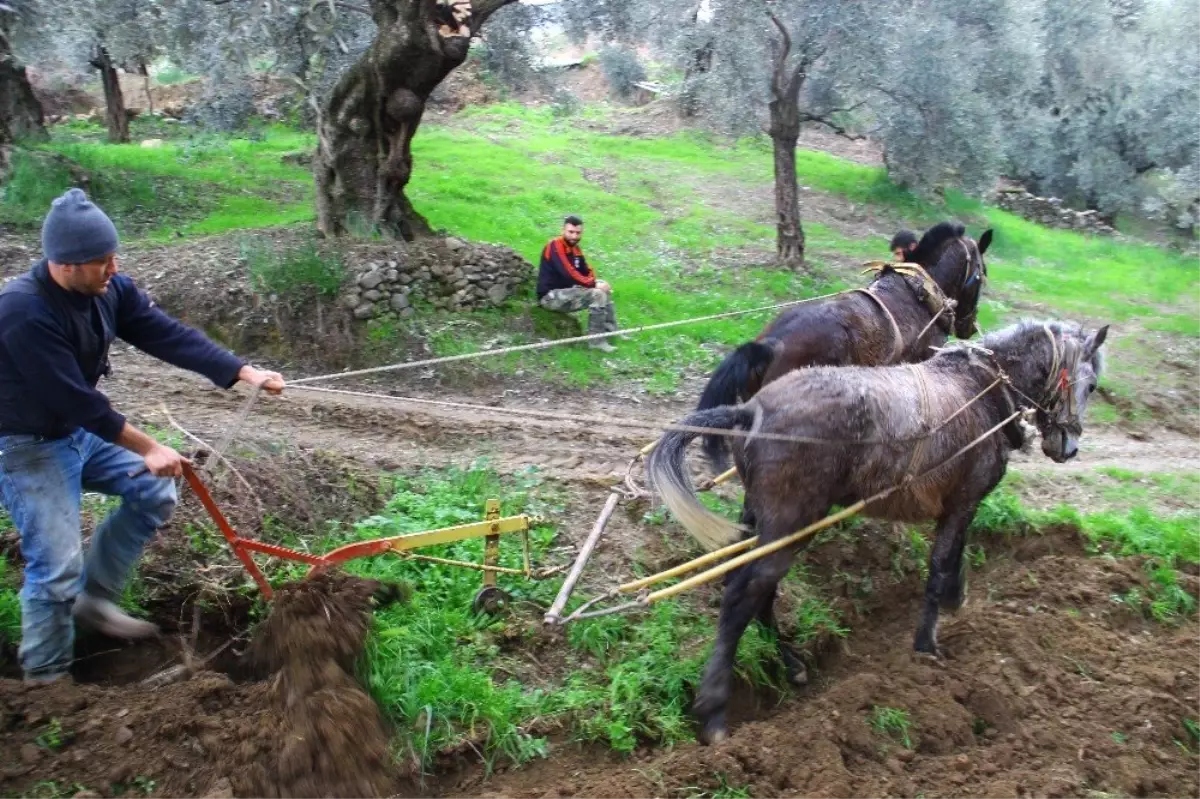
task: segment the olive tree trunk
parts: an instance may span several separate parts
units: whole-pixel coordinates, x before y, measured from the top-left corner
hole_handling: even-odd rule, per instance
[[[771,117],[770,134],[773,142],[774,160],[774,190],[777,231],[777,261],[793,268],[804,264],[805,236],[801,223],[795,153],[799,135],[799,116],[794,106],[790,109],[777,101],[771,101],[770,106]]]
[[[49,137],[44,125],[43,112],[40,103],[34,93],[24,67],[13,54],[6,34],[0,29],[0,116],[8,141],[27,139],[44,140]]]
[[[116,143],[125,143],[130,142],[129,121],[116,67],[113,63],[106,49],[102,46],[96,46],[90,64],[100,72],[106,107],[106,123],[109,141]]]
[[[432,0],[371,0],[369,7],[378,29],[374,41],[358,61],[342,76],[322,108],[317,124],[318,146],[313,162],[318,229],[326,236],[340,236],[355,227],[409,240],[430,231],[426,220],[414,209],[405,192],[413,170],[411,143],[419,127],[428,97],[444,78],[465,61],[471,38],[494,11],[516,0],[466,0],[448,5]]]
[[[788,61],[791,48],[791,39],[784,25],[773,14],[772,19],[780,34],[780,39],[775,42],[776,56],[771,85],[769,132],[773,143],[774,159],[775,206],[777,226],[777,262],[792,268],[798,268],[804,265],[805,237],[801,223],[795,153],[801,126],[799,99],[811,61],[803,54],[797,65],[790,67]]]

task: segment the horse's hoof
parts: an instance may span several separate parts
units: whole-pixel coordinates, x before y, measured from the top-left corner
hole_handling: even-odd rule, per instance
[[[701,737],[701,742],[706,745],[714,745],[719,744],[728,739],[729,735],[727,730],[722,726],[712,730],[705,730]]]
[[[788,675],[789,682],[795,686],[800,687],[808,685],[809,681],[809,676],[806,668],[802,666],[800,668],[789,670]]]

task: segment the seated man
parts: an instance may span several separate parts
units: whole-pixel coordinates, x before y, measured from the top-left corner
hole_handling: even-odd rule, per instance
[[[611,296],[611,285],[597,279],[579,247],[583,224],[580,218],[572,215],[565,218],[561,236],[550,241],[542,251],[537,290],[539,305],[547,310],[568,313],[589,309],[588,333],[592,334],[617,331],[617,326]],[[588,343],[590,347],[606,352],[612,352],[616,350],[606,339],[597,339]]]
[[[895,234],[891,241],[890,246],[895,262],[902,262],[906,261],[908,256],[915,250],[918,244],[918,237],[912,230],[902,229]]]

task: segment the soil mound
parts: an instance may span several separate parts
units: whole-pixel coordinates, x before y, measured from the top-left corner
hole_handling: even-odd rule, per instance
[[[373,797],[388,795],[393,779],[384,724],[376,705],[355,680],[354,667],[369,627],[373,596],[382,587],[379,583],[328,573],[310,580],[288,585],[277,591],[272,611],[251,648],[251,657],[272,673],[271,693],[283,716],[285,733],[280,752],[273,765],[260,766],[252,795],[298,797],[346,796]]]
[[[379,584],[336,573],[280,587],[267,620],[261,625],[238,672],[266,678],[239,684],[223,673],[203,672],[186,681],[150,689],[136,682],[123,685],[80,684],[69,679],[33,688],[17,680],[0,680],[0,795],[92,796],[382,796],[395,794],[398,785],[387,748],[388,736],[379,710],[354,679],[354,663],[363,645],[375,596],[387,598]]]

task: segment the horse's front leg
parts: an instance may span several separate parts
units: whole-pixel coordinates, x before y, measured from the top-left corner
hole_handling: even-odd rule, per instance
[[[936,633],[940,608],[956,610],[963,604],[965,581],[963,554],[967,528],[979,504],[975,501],[947,510],[938,521],[935,541],[931,551],[923,612],[914,640],[914,649],[919,652],[937,656],[941,654],[937,646]]]
[[[739,641],[750,621],[758,615],[765,601],[773,596],[778,581],[786,571],[791,556],[783,551],[741,567],[730,574],[724,589],[719,617],[717,639],[707,665],[692,708],[700,727],[700,742],[707,744],[720,742],[727,737],[726,709],[731,690],[732,670]]]

